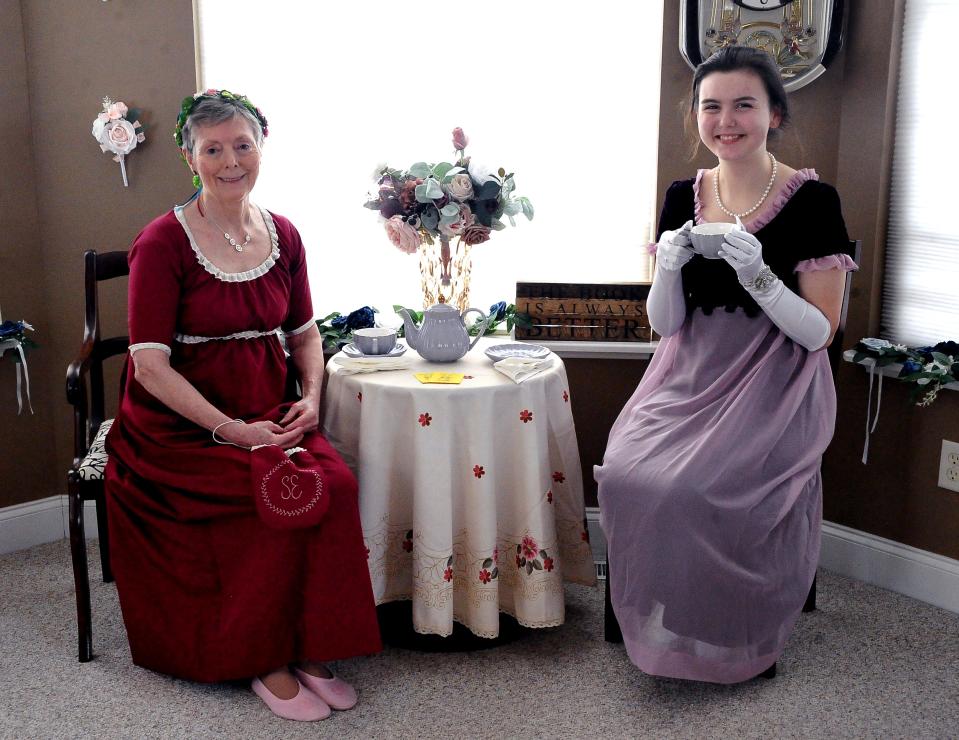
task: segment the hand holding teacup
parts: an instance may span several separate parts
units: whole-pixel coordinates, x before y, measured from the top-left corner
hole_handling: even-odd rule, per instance
[[[756,237],[743,229],[729,223],[734,228],[726,234],[721,248],[718,252],[718,256],[725,260],[736,271],[739,282],[749,284],[753,282],[764,265],[762,253],[762,245]]]

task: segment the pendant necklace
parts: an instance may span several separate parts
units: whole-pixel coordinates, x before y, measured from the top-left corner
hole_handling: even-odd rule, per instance
[[[199,199],[197,199],[197,207],[201,217],[206,218],[221,232],[223,237],[234,249],[237,253],[242,253],[245,247],[249,244],[253,236],[249,233],[245,233],[245,239],[242,244],[235,239],[213,219],[212,215],[208,216],[204,213]]]
[[[719,188],[719,169],[718,165],[714,180],[714,192],[716,204],[727,215],[734,218],[743,218],[757,210],[764,202],[769,194],[777,176],[778,164],[775,158],[771,152],[767,152],[772,168],[771,176],[759,200],[749,209],[741,213],[735,213],[725,207],[720,197]]]

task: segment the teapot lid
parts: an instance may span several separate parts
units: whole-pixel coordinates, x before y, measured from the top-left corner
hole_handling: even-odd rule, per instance
[[[442,302],[433,305],[427,309],[428,312],[447,313],[453,312],[454,313],[459,314],[459,310],[455,306]]]

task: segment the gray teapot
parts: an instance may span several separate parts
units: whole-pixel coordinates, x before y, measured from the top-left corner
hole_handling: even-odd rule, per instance
[[[406,309],[400,309],[396,312],[403,318],[405,339],[408,345],[418,352],[424,359],[434,362],[452,362],[464,356],[476,343],[483,334],[490,318],[477,308],[469,308],[462,312],[452,305],[440,303],[425,310],[420,326],[416,326]],[[467,314],[472,312],[478,313],[482,318],[480,328],[476,337],[471,342],[464,320]]]

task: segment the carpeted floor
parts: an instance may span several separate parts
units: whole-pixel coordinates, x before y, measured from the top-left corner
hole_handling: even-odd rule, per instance
[[[343,738],[640,738],[864,737],[959,738],[959,616],[886,591],[821,571],[819,611],[802,616],[779,664],[779,677],[731,687],[650,678],[631,665],[622,648],[602,641],[602,594],[598,589],[567,588],[567,625],[551,630],[529,632],[516,642],[493,649],[467,653],[419,653],[392,648],[377,656],[340,662],[335,668],[361,691],[359,706],[320,723],[300,724],[276,719],[244,685],[197,685],[149,672],[131,665],[114,586],[97,582],[93,584],[95,661],[81,665],[76,659],[75,607],[68,544],[59,542],[0,557],[0,737]],[[97,556],[91,547],[91,575],[99,577]]]

